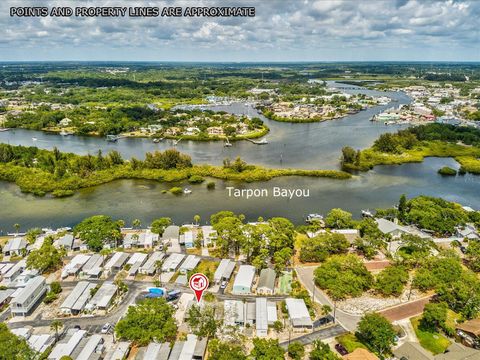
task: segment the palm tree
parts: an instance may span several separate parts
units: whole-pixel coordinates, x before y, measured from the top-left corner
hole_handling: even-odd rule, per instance
[[[103,257],[103,263],[105,263],[105,260],[108,255],[112,252],[112,249],[106,248],[102,248],[100,251],[100,255],[104,256]]]
[[[20,224],[16,223],[13,225],[15,229],[17,234],[18,234],[20,228]]]
[[[134,219],[132,222],[133,227],[136,228],[140,227],[141,225],[141,221],[138,219]]]
[[[199,226],[199,223],[201,219],[200,214],[199,216],[198,214],[194,216],[194,220],[197,226],[198,224]]]
[[[162,260],[157,260],[155,263],[155,272],[158,273],[159,273],[159,279],[161,285],[161,280],[162,268],[164,261]]]
[[[53,331],[55,331],[55,338],[57,342],[58,340],[58,334],[59,330],[63,327],[63,323],[59,320],[53,320],[50,325],[50,329]]]

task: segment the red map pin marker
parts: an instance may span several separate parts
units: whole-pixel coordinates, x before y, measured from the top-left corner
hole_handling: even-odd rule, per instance
[[[208,279],[204,274],[200,273],[196,273],[190,277],[189,284],[190,287],[194,292],[198,303],[201,299],[204,291],[208,288],[209,284],[209,280]]]

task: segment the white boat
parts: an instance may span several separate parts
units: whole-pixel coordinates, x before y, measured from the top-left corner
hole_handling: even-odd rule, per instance
[[[224,147],[231,147],[232,145],[229,141],[227,136],[225,143],[224,142]]]
[[[75,134],[72,132],[70,132],[63,130],[59,133],[61,136],[67,136]]]
[[[321,214],[313,213],[312,214],[308,214],[306,220],[307,223],[311,223],[315,221],[323,221],[323,216]]]
[[[0,128],[0,132],[5,132],[11,130],[8,128]]]
[[[183,193],[186,194],[191,194],[192,192],[190,189],[186,188],[184,188]]]
[[[32,141],[37,141],[38,139],[36,137],[32,137]]]
[[[259,145],[269,144],[268,143],[267,138],[264,138],[259,141],[254,142]]]
[[[366,210],[362,210],[361,213],[363,217],[373,217],[373,215],[371,211],[367,209]]]
[[[164,139],[162,138],[154,138],[153,141],[154,143],[158,143]]]

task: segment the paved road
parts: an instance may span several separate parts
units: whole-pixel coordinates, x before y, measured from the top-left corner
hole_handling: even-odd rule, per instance
[[[291,339],[290,342],[294,342],[293,341],[302,343],[303,345],[307,345],[318,339],[326,339],[338,336],[347,332],[343,327],[337,324],[337,325],[326,328],[319,330],[313,332],[294,339]],[[288,348],[289,342],[287,341],[279,344],[285,350]]]
[[[383,315],[389,320],[393,322],[394,321],[405,319],[418,315],[422,313],[426,304],[430,301],[431,297],[425,297],[414,301],[399,305],[383,310],[379,312]]]
[[[314,300],[319,303],[328,305],[333,308],[334,306],[328,297],[324,294],[322,290],[314,286],[313,277],[313,272],[316,267],[298,267],[294,270],[296,270],[299,280],[311,295],[315,289]],[[361,316],[349,314],[337,308],[336,311],[336,321],[342,326],[349,331],[355,331],[358,323],[361,318]]]

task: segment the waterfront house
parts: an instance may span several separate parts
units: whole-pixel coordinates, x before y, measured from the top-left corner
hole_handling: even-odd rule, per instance
[[[72,260],[66,265],[64,267],[61,274],[62,279],[67,277],[71,275],[77,275],[85,264],[86,264],[91,257],[91,255],[83,254],[76,254],[78,255],[74,256]]]
[[[58,248],[58,247],[62,247],[67,250],[73,250],[74,246],[74,239],[73,235],[69,234],[65,234],[54,242],[54,246]]]
[[[184,244],[185,248],[189,249],[194,247],[194,235],[193,231],[189,230],[190,231],[186,231],[183,235],[180,235],[180,244]]]
[[[299,330],[309,329],[313,327],[313,323],[310,316],[308,309],[303,299],[287,298],[285,301],[288,314],[291,325],[294,329],[301,329]]]
[[[202,246],[207,246],[213,242],[215,240],[216,240],[218,234],[217,234],[216,230],[214,230],[212,226],[203,226],[201,227],[203,235]]]
[[[11,303],[10,307],[12,315],[17,316],[25,316],[29,314],[34,307],[44,295],[47,291],[47,286],[45,280],[45,278],[41,276],[37,276],[37,277],[30,279],[24,288],[20,290]]]
[[[381,218],[375,220],[377,223],[379,230],[384,234],[388,234],[392,236],[392,238],[399,238],[401,235],[409,233],[408,229],[403,226],[399,225],[396,223],[386,219]]]
[[[60,120],[59,125],[63,127],[67,127],[71,125],[72,120],[68,118],[62,118],[64,119]]]
[[[7,242],[3,248],[2,251],[5,256],[18,255],[22,255],[23,252],[26,252],[27,248],[27,244],[26,240],[22,237],[14,237]]]
[[[255,275],[255,268],[250,265],[241,265],[235,278],[232,291],[233,294],[250,294],[253,282]]]
[[[275,288],[276,273],[273,269],[267,268],[261,270],[257,288],[256,292],[258,293],[256,294],[267,295],[273,295]]]

